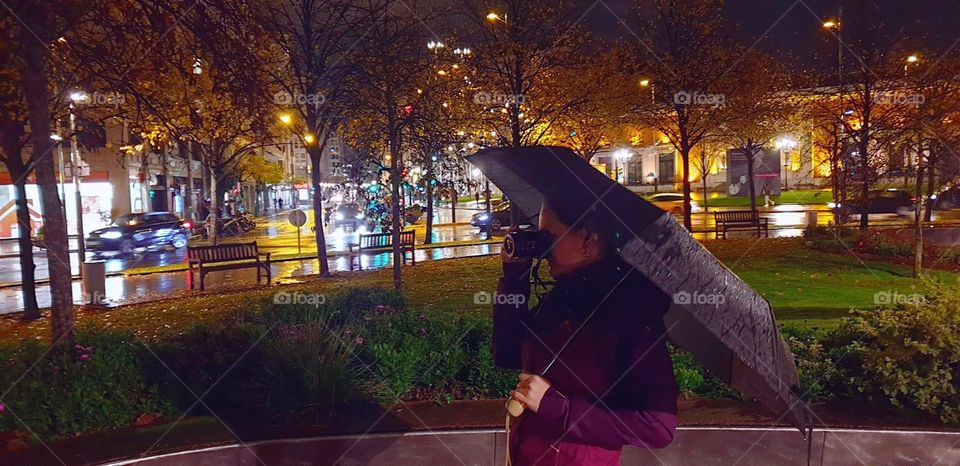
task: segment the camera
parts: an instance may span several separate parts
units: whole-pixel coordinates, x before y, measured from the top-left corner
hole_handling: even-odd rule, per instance
[[[535,230],[519,230],[507,234],[504,239],[503,246],[505,254],[512,258],[544,258],[551,246],[549,233]]]

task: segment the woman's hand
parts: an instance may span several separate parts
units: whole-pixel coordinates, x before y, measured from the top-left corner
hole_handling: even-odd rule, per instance
[[[533,412],[538,412],[540,403],[547,391],[551,386],[549,382],[541,376],[525,373],[519,375],[519,382],[515,390],[510,392],[511,396]]]

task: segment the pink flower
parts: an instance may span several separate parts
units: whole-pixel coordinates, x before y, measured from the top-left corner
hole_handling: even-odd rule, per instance
[[[4,412],[5,410],[5,405],[2,403],[0,403],[0,413]]]
[[[89,359],[89,355],[87,354],[82,354],[80,357],[80,359],[85,361]]]
[[[354,340],[354,341],[357,345],[361,345],[364,343],[364,339],[360,336],[357,336]]]
[[[423,313],[419,314],[419,315],[417,319],[420,321],[425,321],[426,319],[425,315]]]

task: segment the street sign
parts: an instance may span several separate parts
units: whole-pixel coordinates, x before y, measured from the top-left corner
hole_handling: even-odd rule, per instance
[[[297,228],[297,233],[298,255],[299,257],[301,254],[301,227],[305,224],[307,219],[306,215],[303,211],[299,209],[295,209],[289,213],[288,219],[291,224]]]
[[[305,224],[307,219],[306,214],[301,210],[298,209],[291,211],[288,217],[290,224],[297,227],[301,227]]]

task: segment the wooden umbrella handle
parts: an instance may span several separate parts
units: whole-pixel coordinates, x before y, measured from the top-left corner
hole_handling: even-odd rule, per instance
[[[524,409],[524,405],[515,399],[511,398],[506,405],[506,409],[509,414],[514,417],[519,417],[523,413]]]

